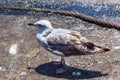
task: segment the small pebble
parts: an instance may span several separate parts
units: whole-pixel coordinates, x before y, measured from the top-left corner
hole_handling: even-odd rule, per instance
[[[9,53],[13,55],[17,54],[17,50],[18,46],[17,44],[12,44],[10,48],[9,49]]]
[[[25,72],[21,72],[22,77],[23,76],[26,76],[27,74],[27,72],[23,71]]]
[[[2,67],[0,67],[0,72],[2,69]]]
[[[0,71],[6,71],[6,69],[1,67],[0,66]]]
[[[114,49],[120,49],[120,46],[114,46]]]

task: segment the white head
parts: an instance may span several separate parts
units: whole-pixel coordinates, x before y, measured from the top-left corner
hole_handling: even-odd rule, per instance
[[[51,24],[50,21],[46,20],[40,20],[34,23],[30,23],[27,25],[31,26],[35,26],[39,28],[38,34],[39,32],[39,37],[43,37],[49,35],[52,31],[53,29]]]
[[[50,21],[46,20],[40,20],[34,23],[30,23],[27,25],[31,26],[35,26],[39,28],[43,28],[52,29],[52,25],[51,25]]]

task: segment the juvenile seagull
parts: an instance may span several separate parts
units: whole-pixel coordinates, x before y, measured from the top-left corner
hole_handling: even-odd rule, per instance
[[[101,53],[109,51],[109,49],[108,48],[104,48],[96,45],[93,43],[88,41],[86,38],[82,37],[80,33],[76,31],[66,30],[68,29],[57,28],[57,29],[52,27],[51,23],[47,20],[41,20],[39,21],[38,21],[34,23],[30,23],[27,25],[32,26],[36,26],[39,30],[36,35],[38,41],[42,47],[54,54],[61,57],[61,61],[53,61],[53,64],[56,65],[62,65],[62,67],[57,69],[56,72],[56,74],[60,74],[66,72],[66,68],[64,58],[65,57],[76,55],[88,55],[97,53]]]

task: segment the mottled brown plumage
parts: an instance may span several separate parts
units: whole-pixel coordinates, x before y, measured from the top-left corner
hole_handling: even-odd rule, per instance
[[[80,55],[87,55],[92,54],[105,52],[110,50],[109,49],[100,47],[95,45],[94,43],[90,42],[85,38],[81,37],[80,33],[76,31],[70,31],[66,34],[63,35],[64,31],[63,33],[61,28],[61,32],[55,34],[54,31],[52,32],[51,33],[48,37],[46,37],[48,44],[47,44],[49,48],[47,49],[50,51],[55,54],[58,54],[59,56],[59,53],[53,51],[57,51],[60,52],[61,56],[65,56]]]

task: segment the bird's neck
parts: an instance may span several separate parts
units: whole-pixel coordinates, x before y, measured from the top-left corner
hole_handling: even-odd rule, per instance
[[[47,28],[43,28],[45,29],[39,29],[38,34],[37,32],[37,37],[39,37],[39,38],[48,36],[52,31],[54,29]]]

